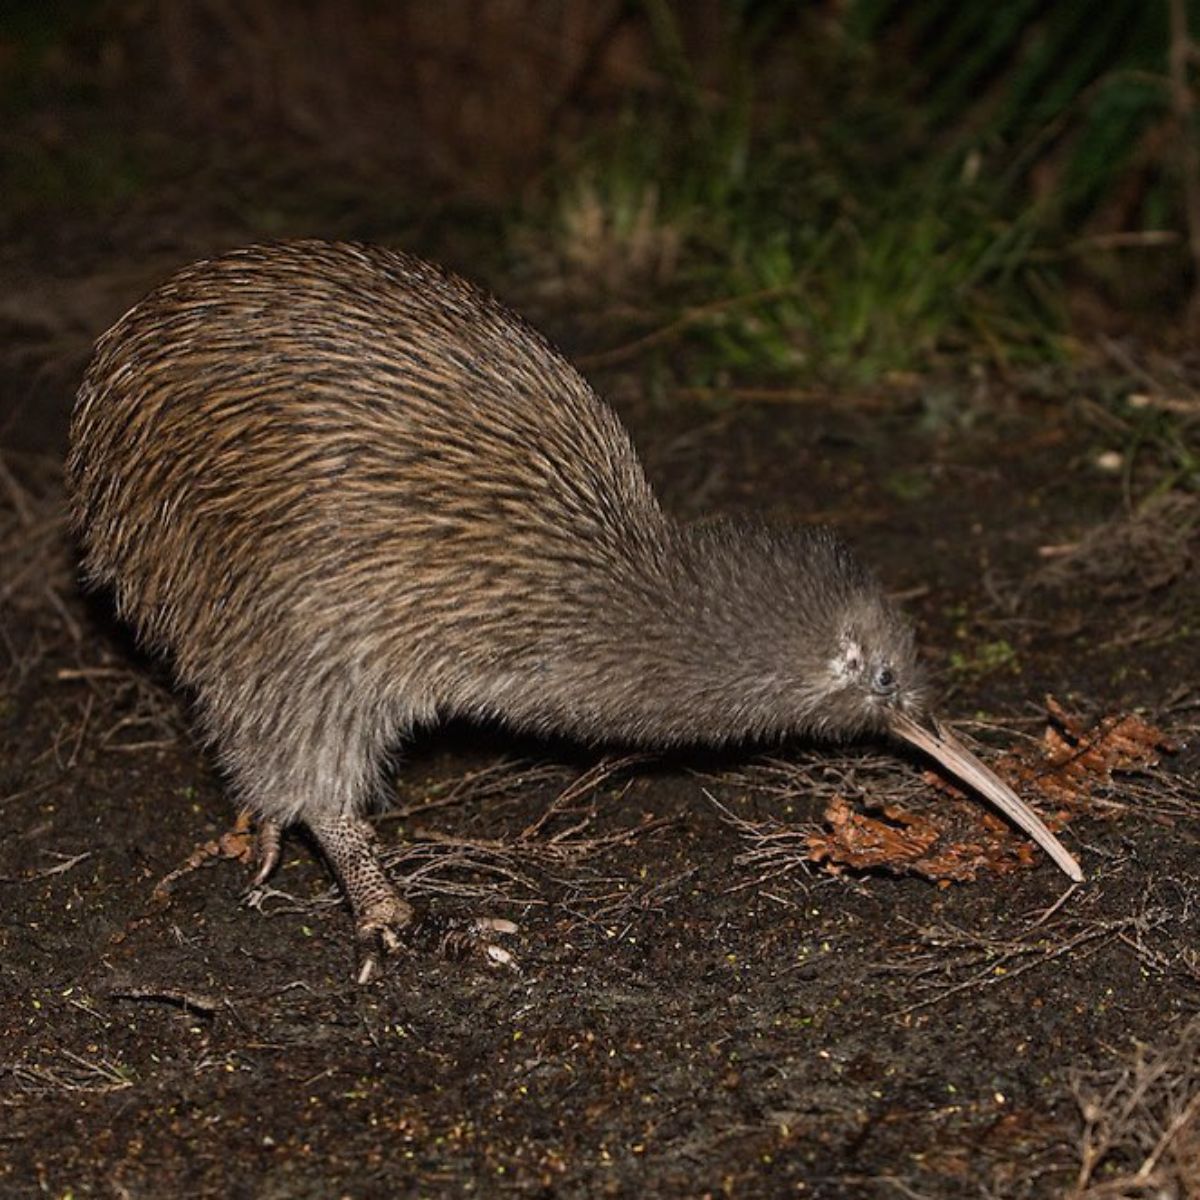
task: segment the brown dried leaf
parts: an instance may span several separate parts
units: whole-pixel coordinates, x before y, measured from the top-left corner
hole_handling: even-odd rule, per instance
[[[1002,874],[1027,865],[1033,860],[1033,846],[1013,835],[1004,824],[985,812],[977,818],[977,827],[965,837],[948,836],[956,823],[935,812],[923,816],[890,804],[872,812],[856,812],[842,796],[831,801],[824,814],[830,831],[808,836],[808,857],[835,874],[846,869],[885,869],[897,874],[914,874],[939,883],[974,879],[981,869]]]
[[[934,800],[927,812],[917,814],[890,804],[861,813],[839,795],[832,800],[824,813],[827,830],[808,837],[808,857],[829,871],[883,869],[899,874],[915,874],[939,883],[973,879],[981,872],[1005,873],[1031,866],[1037,860],[1033,844],[975,798],[933,770],[923,776],[943,798]],[[1112,814],[1115,805],[1101,800],[1099,793],[1111,786],[1114,771],[1144,769],[1157,765],[1163,753],[1176,750],[1164,733],[1134,714],[1106,717],[1089,730],[1052,697],[1046,699],[1049,722],[1038,750],[1005,754],[996,764],[997,773],[1027,798],[1031,792],[1048,826],[1056,831],[1081,812]]]
[[[1134,714],[1114,715],[1101,719],[1092,729],[1085,729],[1079,719],[1066,711],[1053,697],[1047,695],[1046,704],[1050,720],[1043,736],[1040,762],[1028,754],[1010,754],[1000,763],[1000,773],[1008,775],[1018,789],[1033,790],[1063,810],[1062,819],[1080,812],[1112,814],[1114,805],[1099,803],[1098,791],[1111,786],[1114,771],[1146,769],[1159,765],[1163,753],[1174,753],[1177,748],[1161,730]]]

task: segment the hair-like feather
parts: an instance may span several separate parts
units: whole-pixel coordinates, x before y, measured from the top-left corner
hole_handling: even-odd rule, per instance
[[[531,730],[657,744],[810,733],[834,738],[885,727],[888,708],[917,709],[921,690],[910,633],[871,575],[829,530],[746,521],[681,524],[662,511],[618,418],[547,340],[482,290],[410,256],[360,245],[304,242],[248,248],[188,267],[129,311],[99,342],[74,410],[68,471],[73,514],[89,578],[114,590],[119,610],[152,646],[167,652],[196,698],[203,723],[244,802],[277,821],[362,809],[388,748],[417,724],[448,714],[488,715]]]

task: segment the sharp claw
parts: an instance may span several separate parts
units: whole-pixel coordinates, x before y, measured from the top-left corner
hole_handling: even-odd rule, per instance
[[[359,985],[365,985],[373,981],[380,973],[380,968],[377,956],[373,952],[362,956],[355,982]]]
[[[250,889],[262,887],[277,867],[280,860],[282,829],[279,823],[269,818],[260,818],[256,828],[252,851],[253,861],[257,865],[257,869],[251,881]]]
[[[386,927],[378,932],[378,939],[386,955],[392,956],[398,953],[403,947],[403,942],[394,929]]]
[[[518,964],[513,955],[503,948],[494,944],[489,944],[484,947],[484,954],[491,963],[514,970],[519,970]]]
[[[501,918],[485,918],[475,918],[472,924],[472,930],[479,932],[488,931],[503,935],[514,935],[519,932],[519,925],[509,920]]]
[[[359,985],[368,984],[384,973],[386,961],[414,947],[426,952],[432,951],[452,961],[461,961],[474,957],[481,958],[486,965],[518,970],[518,962],[512,953],[490,940],[497,935],[506,936],[519,932],[519,926],[507,919],[486,917],[467,919],[429,915],[415,920],[407,906],[403,920],[381,920],[377,917],[360,921],[356,933],[360,949],[356,981]]]
[[[356,980],[359,985],[369,983],[383,974],[386,960],[395,957],[406,947],[395,926],[363,923],[357,930],[357,941],[359,946],[358,965]]]
[[[432,936],[437,951],[454,961],[462,961],[474,955],[480,955],[488,965],[499,965],[516,969],[517,961],[509,951],[489,940],[490,936],[516,934],[520,929],[514,922],[501,918],[476,917],[468,920],[460,926],[453,918],[430,922],[426,930],[427,936]]]

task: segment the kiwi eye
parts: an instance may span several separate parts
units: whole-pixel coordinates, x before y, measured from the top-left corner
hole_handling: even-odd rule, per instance
[[[896,687],[896,677],[894,671],[889,667],[885,666],[877,669],[873,682],[873,690],[885,694],[893,692]]]

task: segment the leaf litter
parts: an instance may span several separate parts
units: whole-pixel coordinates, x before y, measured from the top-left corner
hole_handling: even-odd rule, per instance
[[[936,793],[931,800],[927,790],[903,802],[856,801],[840,787],[826,801],[820,830],[806,829],[772,820],[752,821],[724,812],[748,845],[740,860],[770,876],[811,864],[828,873],[875,871],[922,877],[943,886],[976,879],[980,874],[1004,874],[1031,868],[1039,859],[1033,844],[970,793],[931,769],[920,777]],[[1164,731],[1135,713],[1106,716],[1089,726],[1049,695],[1046,699],[1047,724],[1040,740],[1007,753],[994,765],[998,775],[1037,806],[1051,829],[1058,832],[1078,816],[1114,818],[1128,811],[1130,804],[1116,797],[1127,790],[1117,776],[1152,773],[1177,746]],[[1169,820],[1172,814],[1160,805],[1155,814]]]

